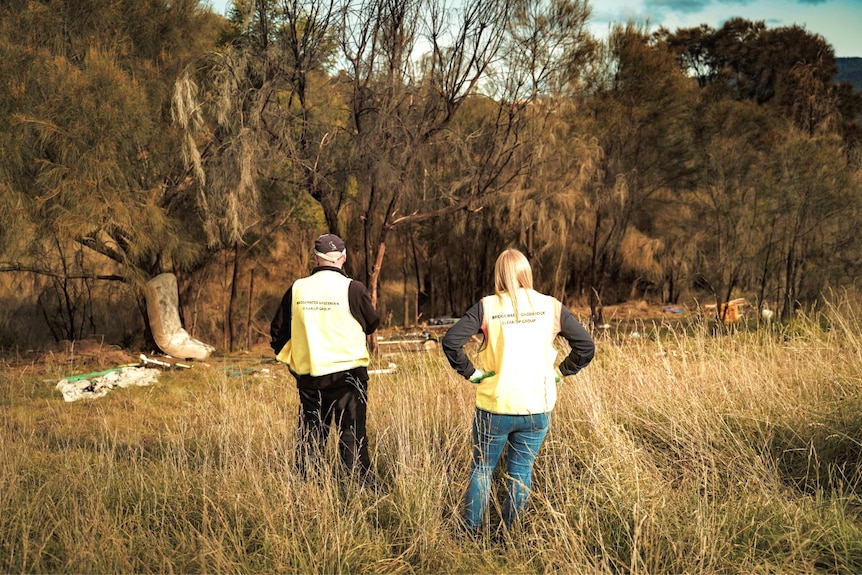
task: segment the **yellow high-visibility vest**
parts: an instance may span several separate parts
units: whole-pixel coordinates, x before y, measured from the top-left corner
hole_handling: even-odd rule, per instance
[[[477,387],[477,407],[493,413],[506,414],[529,414],[549,412],[554,408],[557,395],[555,366],[557,351],[553,345],[555,337],[560,331],[561,303],[554,298],[529,289],[519,289],[516,293],[519,314],[515,317],[510,294],[494,295],[483,297],[483,331],[485,335],[485,344],[478,354],[482,369],[487,372],[494,371],[495,375],[484,379]]]
[[[361,325],[350,312],[348,290],[351,279],[336,271],[323,270],[294,282],[292,291],[291,338],[276,356],[278,360],[289,365],[293,372],[302,375],[320,376],[369,365],[370,357],[366,343],[366,336]]]

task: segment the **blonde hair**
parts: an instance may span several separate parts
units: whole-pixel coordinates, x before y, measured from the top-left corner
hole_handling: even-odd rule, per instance
[[[516,289],[521,288],[533,289],[533,279],[531,267],[525,255],[516,249],[505,249],[498,257],[495,264],[495,293],[499,298],[504,293],[509,293],[516,319],[520,319],[517,306]]]

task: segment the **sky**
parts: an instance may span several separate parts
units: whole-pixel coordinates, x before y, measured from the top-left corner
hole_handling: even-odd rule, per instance
[[[648,24],[651,31],[661,26],[672,30],[694,27],[705,24],[713,28],[720,28],[725,21],[733,17],[739,17],[752,21],[764,21],[769,28],[797,25],[804,28],[809,32],[823,36],[833,48],[837,57],[862,57],[862,0],[597,0],[588,2],[592,12],[590,28],[596,36],[605,37],[612,24],[633,21],[640,24]],[[208,0],[214,11],[225,15],[232,0]]]

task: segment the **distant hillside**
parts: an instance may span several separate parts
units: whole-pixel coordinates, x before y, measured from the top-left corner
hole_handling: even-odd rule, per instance
[[[838,82],[848,82],[854,85],[856,90],[862,91],[862,58],[858,57],[840,57],[835,59],[837,60],[838,73],[834,80]]]

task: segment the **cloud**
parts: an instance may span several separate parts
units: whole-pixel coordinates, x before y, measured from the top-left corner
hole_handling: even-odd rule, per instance
[[[712,0],[646,0],[645,5],[648,13],[657,13],[661,14],[669,12],[696,13],[700,12],[713,3]]]
[[[756,4],[758,0],[645,0],[645,5],[647,13],[655,13],[664,14],[670,12],[678,12],[686,14],[698,13],[715,4],[730,4],[740,6],[744,6],[752,4]],[[829,2],[831,0],[792,0],[796,3],[804,5],[821,5]],[[850,0],[850,3],[857,2],[862,4],[862,0]]]

